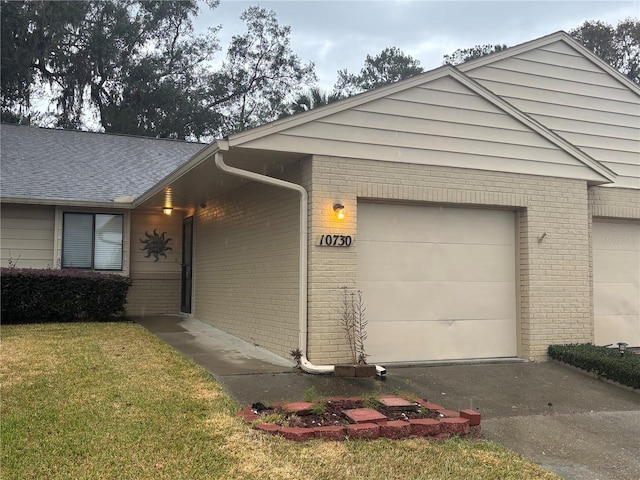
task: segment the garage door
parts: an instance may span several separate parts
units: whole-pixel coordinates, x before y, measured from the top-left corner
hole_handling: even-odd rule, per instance
[[[466,359],[516,356],[515,225],[515,212],[506,211],[395,204],[358,203],[357,261],[357,286],[363,293],[368,323],[366,347],[370,362],[404,362],[455,359]]]
[[[621,342],[625,342],[633,346],[640,346],[640,223],[599,221],[594,219],[593,228],[593,260],[595,343],[601,345]]]

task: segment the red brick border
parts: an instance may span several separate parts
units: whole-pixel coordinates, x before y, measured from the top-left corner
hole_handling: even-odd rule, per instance
[[[375,423],[370,422],[350,424],[346,426],[332,426],[308,428],[296,427],[283,427],[273,424],[258,423],[254,425],[255,429],[271,434],[277,434],[294,441],[303,441],[315,438],[337,441],[348,439],[374,439],[381,438],[398,439],[410,437],[420,437],[443,438],[458,435],[471,435],[475,437],[479,436],[481,431],[481,415],[473,410],[463,410],[459,412],[448,410],[439,405],[420,399],[414,401],[424,408],[446,416],[438,420],[432,419],[412,419],[408,421],[400,420]],[[249,406],[236,413],[248,423],[258,422],[260,418]],[[308,410],[310,404],[303,402],[287,404],[288,410],[297,411],[301,414]],[[351,400],[361,400],[358,396]]]

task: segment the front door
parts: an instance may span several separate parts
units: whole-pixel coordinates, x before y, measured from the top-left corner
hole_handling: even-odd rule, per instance
[[[188,217],[183,220],[182,235],[183,244],[182,257],[182,269],[181,292],[181,311],[185,313],[191,313],[192,289],[192,268],[193,246],[193,217]]]

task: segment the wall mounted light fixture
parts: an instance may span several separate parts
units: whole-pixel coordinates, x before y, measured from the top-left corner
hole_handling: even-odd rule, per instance
[[[333,209],[338,220],[343,220],[345,217],[345,206],[339,203],[337,203],[333,205]]]
[[[173,208],[171,207],[163,207],[163,209],[162,210],[165,215],[170,215],[172,214]]]

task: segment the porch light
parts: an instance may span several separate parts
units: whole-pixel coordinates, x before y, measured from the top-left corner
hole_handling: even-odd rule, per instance
[[[172,214],[173,208],[171,207],[163,207],[163,209],[162,210],[165,215],[170,215]]]
[[[623,342],[619,342],[617,343],[620,353],[621,357],[625,355],[624,354],[625,350],[628,345],[627,343]]]
[[[337,203],[333,205],[333,209],[338,220],[343,220],[345,217],[345,209],[344,205]]]

